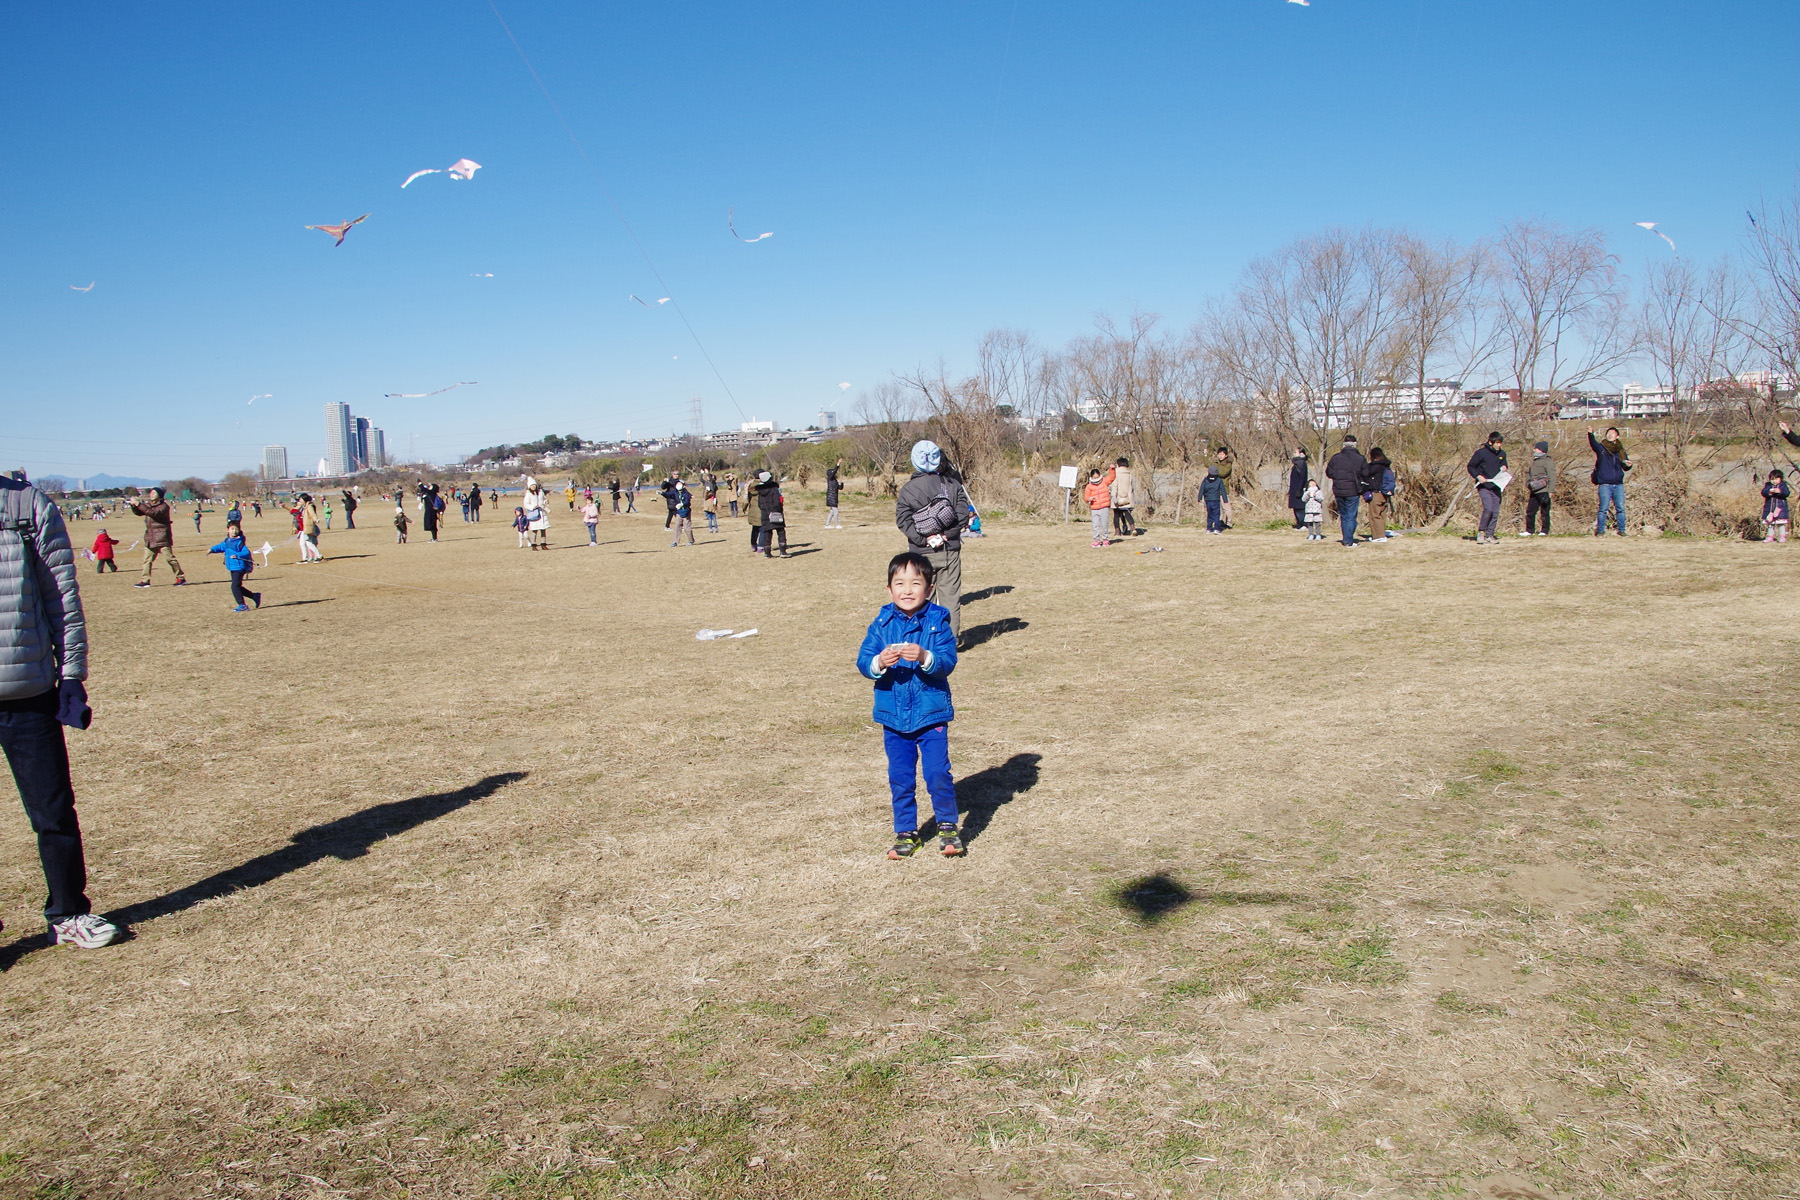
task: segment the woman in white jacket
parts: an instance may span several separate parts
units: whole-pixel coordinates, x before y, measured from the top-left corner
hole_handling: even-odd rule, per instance
[[[549,510],[546,493],[539,482],[534,477],[527,477],[522,504],[528,524],[530,548],[534,550],[548,550]]]

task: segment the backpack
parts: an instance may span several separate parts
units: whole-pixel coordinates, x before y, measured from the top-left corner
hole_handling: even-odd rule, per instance
[[[913,522],[916,530],[923,540],[939,534],[947,534],[959,528],[961,523],[957,515],[955,504],[948,493],[948,483],[939,475],[940,495],[929,499],[926,504],[913,513]]]

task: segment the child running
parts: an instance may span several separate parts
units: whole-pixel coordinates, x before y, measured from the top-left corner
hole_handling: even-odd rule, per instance
[[[260,592],[246,592],[242,582],[254,569],[254,560],[239,525],[235,523],[228,523],[225,539],[208,550],[209,554],[218,553],[223,555],[225,565],[230,575],[231,594],[235,602],[234,612],[241,613],[249,611],[246,598],[254,602],[256,607],[260,608],[262,596]]]
[[[1789,489],[1782,471],[1777,469],[1771,471],[1761,490],[1764,501],[1762,519],[1767,531],[1764,541],[1785,544],[1790,522]]]
[[[120,544],[119,539],[112,538],[104,527],[95,538],[91,552],[93,556],[98,574],[104,574],[109,569],[116,574],[117,568],[113,548]]]
[[[917,801],[917,773],[921,761],[943,856],[961,856],[965,850],[957,827],[958,809],[947,744],[947,724],[954,716],[948,679],[956,664],[956,642],[945,607],[929,602],[935,571],[925,556],[909,552],[894,556],[888,567],[889,602],[870,624],[857,656],[858,671],[874,681],[874,720],[883,727],[896,840],[887,857],[897,860],[908,858],[920,848],[921,830]]]

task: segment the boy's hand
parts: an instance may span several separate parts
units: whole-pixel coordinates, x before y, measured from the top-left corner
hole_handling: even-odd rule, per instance
[[[903,646],[896,644],[884,648],[876,658],[876,665],[883,669],[891,667],[900,660]]]
[[[911,643],[905,643],[892,648],[899,652],[899,657],[911,662],[920,662],[925,654],[921,646]]]

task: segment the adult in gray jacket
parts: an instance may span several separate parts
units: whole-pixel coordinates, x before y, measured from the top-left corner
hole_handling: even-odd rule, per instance
[[[943,460],[940,448],[928,439],[915,443],[910,456],[915,473],[898,491],[895,522],[907,539],[911,550],[926,557],[934,567],[933,590],[930,600],[948,610],[953,634],[960,639],[960,554],[962,533],[970,518],[969,498],[960,479]]]
[[[93,913],[85,893],[85,863],[62,724],[85,729],[91,720],[83,681],[86,676],[86,632],[71,544],[59,510],[23,479],[0,479],[0,742],[35,834],[49,894],[44,908],[51,943],[93,948],[111,943],[118,929]]]

